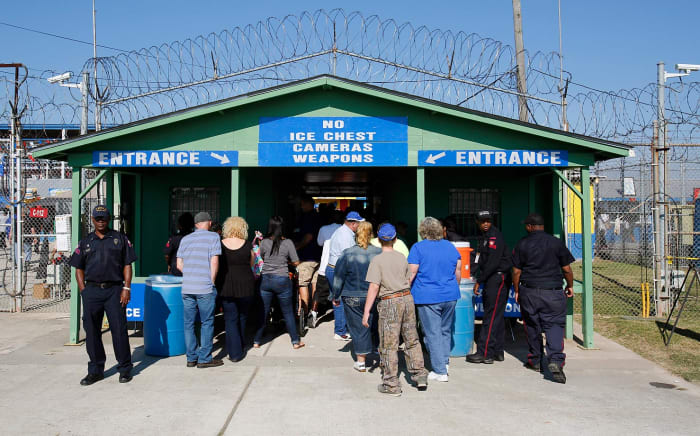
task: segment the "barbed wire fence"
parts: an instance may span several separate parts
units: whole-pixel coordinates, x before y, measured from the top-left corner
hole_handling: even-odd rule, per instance
[[[87,70],[92,76],[88,82],[90,120],[98,107],[102,127],[116,126],[324,74],[328,74],[512,119],[518,119],[517,70],[513,46],[474,34],[435,29],[339,9],[328,11],[322,10],[267,19],[254,24],[133,51],[119,50],[117,55],[88,59],[82,67],[71,72],[74,78]],[[641,298],[638,287],[648,279],[648,261],[654,248],[649,237],[650,199],[653,193],[649,175],[651,152],[656,116],[657,86],[653,82],[637,88],[614,91],[597,90],[577,81],[573,72],[561,71],[559,53],[526,52],[526,68],[528,121],[545,127],[562,128],[566,113],[567,131],[635,146],[635,156],[596,164],[594,232],[596,236],[594,269],[596,298],[617,287],[635,297],[623,296],[627,304],[602,304],[595,312],[633,316],[640,315]],[[81,91],[49,84],[46,79],[65,71],[37,70],[30,67],[26,82],[21,91],[22,125],[38,138],[46,135],[51,125],[77,125],[81,118]],[[675,144],[700,143],[700,82],[677,81],[668,84],[665,99],[668,143]],[[695,178],[700,179],[698,148],[673,144],[669,149],[667,180],[671,197],[679,199],[683,228],[688,227],[688,189],[694,188]],[[0,72],[0,97],[8,101],[14,90],[14,77]],[[9,107],[0,108],[0,123],[7,125],[11,115]],[[634,198],[624,192],[625,179],[631,179],[636,189]],[[695,230],[691,223],[691,235],[678,235],[685,246]],[[570,227],[575,229],[575,216],[569,216]],[[568,243],[576,245],[575,236]]]

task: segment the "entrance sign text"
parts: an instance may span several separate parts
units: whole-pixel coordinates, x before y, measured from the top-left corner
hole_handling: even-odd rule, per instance
[[[262,117],[259,126],[258,166],[406,166],[408,159],[407,117],[297,117],[275,118]]]
[[[568,152],[564,150],[504,150],[500,151],[494,150],[419,150],[418,155],[418,166],[458,166],[535,167],[539,166],[554,167],[568,167]]]
[[[100,167],[234,167],[238,165],[238,151],[220,151],[216,150],[212,151],[206,151],[93,151],[93,166]]]

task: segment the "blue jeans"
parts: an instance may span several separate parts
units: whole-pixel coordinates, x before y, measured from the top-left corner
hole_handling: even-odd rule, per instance
[[[292,283],[288,276],[282,276],[263,274],[260,287],[261,295],[263,302],[263,322],[256,333],[254,339],[254,343],[261,344],[264,331],[270,311],[273,297],[277,297],[278,302],[284,318],[287,330],[291,338],[292,344],[299,344],[300,338],[296,326],[292,299],[293,295],[292,288]]]
[[[221,298],[224,314],[226,337],[226,350],[231,360],[239,360],[244,356],[245,344],[244,335],[249,309],[254,297],[243,297],[241,298]]]
[[[342,336],[343,335],[347,334],[347,330],[345,314],[343,306],[342,299],[340,299],[340,306],[333,306],[334,316],[334,333]],[[329,283],[329,286],[331,291],[331,295],[333,295],[333,286],[332,284],[335,271],[333,267],[328,266],[326,269],[326,277]]]
[[[372,328],[367,328],[362,325],[362,320],[364,313],[366,298],[362,297],[341,297],[343,302],[344,310],[348,324],[346,325],[351,332],[353,349],[356,355],[365,355],[371,353],[374,349],[372,337]],[[370,316],[369,323],[371,327],[376,323],[376,317],[371,311]]]
[[[184,308],[183,312],[184,318],[184,332],[186,349],[187,361],[191,362],[206,363],[211,362],[212,358],[212,353],[214,322],[214,313],[216,297],[216,293],[212,292],[208,294],[182,294]],[[198,347],[195,331],[195,320],[198,310],[201,322],[200,338],[200,342]]]
[[[449,358],[451,347],[452,332],[456,302],[457,300],[439,303],[416,305],[424,334],[424,343],[429,352],[431,364],[433,371],[438,374],[447,374],[447,370],[446,365],[449,364]]]

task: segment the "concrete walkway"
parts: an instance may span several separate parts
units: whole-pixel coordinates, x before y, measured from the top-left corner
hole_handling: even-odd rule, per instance
[[[568,384],[559,385],[523,368],[521,360],[526,354],[522,337],[517,331],[517,343],[510,342],[505,362],[488,365],[474,365],[457,358],[451,360],[449,383],[432,383],[426,392],[419,392],[402,380],[404,393],[400,398],[384,397],[375,391],[380,379],[379,370],[363,374],[353,371],[349,344],[332,340],[332,323],[325,323],[307,335],[305,349],[293,350],[285,333],[258,350],[251,350],[244,361],[206,370],[185,368],[185,357],[158,359],[143,355],[143,338],[131,339],[135,368],[133,382],[121,385],[113,368],[107,372],[108,378],[88,388],[78,385],[85,373],[87,357],[83,346],[63,346],[68,337],[68,317],[62,314],[1,314],[0,319],[0,434],[52,434],[103,435],[110,434],[269,435],[362,434],[498,434],[507,433],[677,435],[699,434],[700,388],[684,381],[611,341],[596,335],[597,351],[579,350],[574,343],[566,343]],[[114,363],[109,334],[104,334],[110,369]]]

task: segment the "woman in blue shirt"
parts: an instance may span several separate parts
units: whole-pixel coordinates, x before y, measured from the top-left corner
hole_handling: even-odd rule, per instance
[[[333,306],[338,306],[342,296],[344,311],[352,340],[353,347],[357,360],[354,365],[354,369],[360,372],[366,372],[365,358],[373,349],[371,329],[364,327],[362,321],[369,284],[365,279],[370,262],[377,254],[381,253],[381,249],[370,244],[373,229],[371,223],[366,221],[360,223],[356,234],[356,246],[345,249],[335,265],[335,271],[333,279]]]
[[[413,245],[407,258],[411,271],[412,293],[425,337],[425,344],[429,352],[433,370],[429,374],[428,379],[444,382],[448,381],[447,368],[451,346],[451,336],[456,302],[460,298],[459,283],[461,276],[461,256],[453,244],[443,238],[443,229],[440,221],[432,217],[427,217],[419,224],[419,234],[423,240]]]

